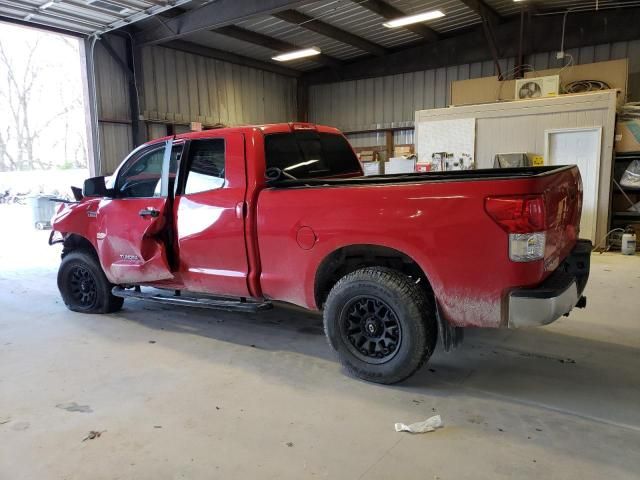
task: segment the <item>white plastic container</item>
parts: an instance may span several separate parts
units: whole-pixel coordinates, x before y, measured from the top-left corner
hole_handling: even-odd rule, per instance
[[[635,255],[636,251],[636,237],[635,233],[624,233],[622,236],[621,249],[621,253],[625,255]]]

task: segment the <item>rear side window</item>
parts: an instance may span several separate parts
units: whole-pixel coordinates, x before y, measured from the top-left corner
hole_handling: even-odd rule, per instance
[[[360,164],[347,141],[340,135],[303,130],[288,133],[270,134],[265,137],[266,168],[278,168],[297,178],[329,177],[343,174],[360,172]]]
[[[207,140],[195,140],[191,142],[189,149],[189,155],[184,192],[186,195],[220,188],[224,185],[225,171],[225,147],[223,139],[211,139]]]

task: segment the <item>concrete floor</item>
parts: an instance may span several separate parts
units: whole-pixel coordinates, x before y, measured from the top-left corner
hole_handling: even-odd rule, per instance
[[[589,307],[545,328],[514,331],[468,331],[463,347],[449,355],[438,350],[427,366],[406,383],[388,387],[366,383],[345,375],[323,338],[320,318],[299,310],[281,307],[258,316],[164,307],[129,300],[122,312],[101,317],[67,312],[54,285],[58,251],[45,245],[46,232],[31,232],[21,243],[30,254],[23,254],[5,238],[0,239],[0,479],[147,479],[199,478],[465,479],[593,479],[637,479],[640,466],[640,260],[615,254],[593,255],[592,278],[588,287]],[[430,434],[416,435],[394,432],[393,423],[420,421],[436,413],[441,414],[446,427]],[[82,442],[90,430],[105,431],[99,438]]]

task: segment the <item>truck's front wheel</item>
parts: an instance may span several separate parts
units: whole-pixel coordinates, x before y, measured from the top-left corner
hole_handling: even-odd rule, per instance
[[[106,277],[97,259],[89,252],[81,250],[76,250],[65,255],[59,268],[57,281],[59,290],[66,306],[73,311],[85,313],[109,313],[117,311],[122,307],[124,299],[111,294],[111,290],[113,286]]]
[[[426,292],[402,273],[388,268],[378,267],[367,267],[353,272],[342,278],[332,289],[325,304],[324,315],[325,332],[330,344],[337,352],[341,362],[352,374],[369,381],[387,384],[399,382],[412,375],[432,354],[437,338],[437,326],[433,304]]]

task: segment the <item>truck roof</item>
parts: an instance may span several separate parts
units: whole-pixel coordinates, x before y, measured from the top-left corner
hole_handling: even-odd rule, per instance
[[[287,123],[281,123],[257,125],[244,125],[238,126],[217,128],[195,132],[184,133],[178,135],[161,137],[147,142],[143,145],[151,145],[171,139],[203,139],[215,137],[221,133],[234,132],[250,133],[259,130],[264,134],[285,133],[297,130],[313,130],[325,133],[341,134],[340,130],[334,127],[301,122],[291,122]]]

